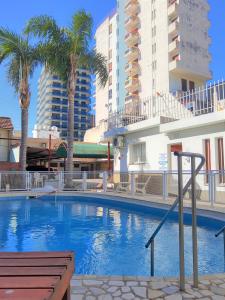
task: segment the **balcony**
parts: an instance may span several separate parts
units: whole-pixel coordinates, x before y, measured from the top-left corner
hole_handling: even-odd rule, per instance
[[[125,56],[128,62],[131,62],[137,60],[139,57],[139,49],[136,47],[137,48],[133,47],[135,48],[128,49],[125,54]]]
[[[179,52],[180,50],[180,42],[179,38],[177,38],[169,44],[169,54],[174,55],[174,54]]]
[[[138,29],[140,22],[139,18],[136,16],[134,17],[129,17],[125,22],[125,26],[126,30],[130,33],[134,31],[136,29]]]
[[[128,80],[127,85],[126,83],[126,88],[129,93],[132,93],[139,92],[140,88],[140,83],[138,79],[134,79],[132,80]]]
[[[134,76],[139,75],[140,71],[140,68],[138,63],[130,63],[132,64],[127,64],[125,68],[125,72],[126,72],[128,76]]]
[[[130,0],[127,4],[125,8],[125,13],[129,16],[133,16],[137,14],[138,14],[139,10],[139,5],[137,1],[138,0]]]
[[[169,63],[169,71],[172,72],[180,68],[181,64],[180,57],[181,56],[177,55],[176,56],[175,55]]]
[[[178,32],[179,26],[179,18],[177,18],[169,25],[168,29],[168,33],[171,35]]]
[[[138,32],[133,32],[135,33],[128,33],[125,37],[125,41],[128,47],[130,48],[138,44],[140,40],[140,36],[139,36]]]
[[[168,11],[168,17],[171,18],[172,18],[178,15],[179,0],[173,0],[169,2]]]

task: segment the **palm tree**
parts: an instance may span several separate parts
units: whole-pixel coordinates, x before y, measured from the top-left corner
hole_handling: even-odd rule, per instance
[[[31,44],[28,37],[22,34],[20,35],[16,33],[5,28],[0,27],[0,64],[5,61],[7,64],[7,76],[9,81],[19,95],[19,101],[21,109],[21,134],[20,157],[19,159],[21,172],[26,170],[26,161],[28,126],[28,112],[30,101],[30,95],[29,80],[33,73],[36,67],[41,60],[41,46],[36,46]]]
[[[93,21],[91,15],[82,10],[73,15],[71,24],[68,28],[63,27],[59,27],[54,19],[48,16],[41,16],[33,18],[29,21],[26,30],[27,33],[33,33],[35,37],[39,37],[45,46],[45,54],[46,64],[50,71],[59,75],[60,78],[67,84],[68,102],[68,124],[67,147],[67,152],[66,171],[72,174],[73,168],[73,152],[74,130],[74,102],[76,83],[77,69],[82,68],[86,68],[98,76],[101,86],[105,86],[108,78],[108,74],[106,60],[104,56],[90,49],[90,44],[92,33]]]

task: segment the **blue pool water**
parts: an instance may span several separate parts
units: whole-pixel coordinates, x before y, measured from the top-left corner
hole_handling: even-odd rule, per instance
[[[153,208],[146,208],[123,203],[116,203],[112,201],[87,197],[46,197],[30,200],[24,198],[4,199],[0,201],[0,251],[35,251],[74,250],[76,254],[76,274],[118,275],[149,275],[150,263],[149,250],[145,249],[145,244],[153,231],[160,221],[165,211]],[[223,243],[222,238],[214,238],[216,231],[222,227],[225,223],[202,217],[198,217],[199,261],[200,274],[224,272],[223,258]],[[178,235],[177,214],[173,213],[164,226],[155,241],[156,255],[155,267],[157,276],[171,276],[178,275]],[[186,273],[191,274],[192,263],[191,250],[191,237],[190,216],[186,215],[185,220],[185,247]]]

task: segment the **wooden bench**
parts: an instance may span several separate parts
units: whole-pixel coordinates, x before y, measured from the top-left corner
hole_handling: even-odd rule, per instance
[[[5,252],[0,254],[0,299],[5,300],[70,300],[70,281],[74,272],[74,254],[71,252],[23,252],[19,253]]]

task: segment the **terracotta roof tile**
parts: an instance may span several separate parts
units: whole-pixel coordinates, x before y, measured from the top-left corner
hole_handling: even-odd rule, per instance
[[[13,129],[13,125],[10,118],[4,117],[0,117],[0,128],[3,129],[9,129],[7,130]]]

